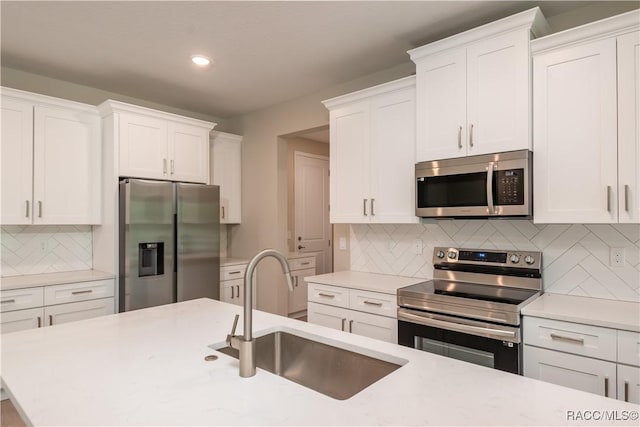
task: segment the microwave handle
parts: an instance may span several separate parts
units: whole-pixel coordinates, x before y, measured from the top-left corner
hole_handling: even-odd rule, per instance
[[[495,162],[489,162],[487,169],[486,191],[487,195],[488,209],[490,215],[495,214],[494,204],[493,203],[493,173]]]

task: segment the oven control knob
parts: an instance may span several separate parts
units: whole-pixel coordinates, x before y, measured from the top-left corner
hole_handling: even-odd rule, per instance
[[[515,264],[519,263],[520,259],[520,257],[518,255],[514,254],[510,256],[510,261]]]
[[[527,255],[524,260],[526,264],[532,264],[536,261],[535,260],[532,256],[528,255]]]
[[[456,252],[453,251],[449,251],[448,253],[448,257],[451,259],[455,259],[457,255],[456,256]]]
[[[444,258],[445,254],[444,251],[438,251],[436,254],[437,257],[441,259]]]

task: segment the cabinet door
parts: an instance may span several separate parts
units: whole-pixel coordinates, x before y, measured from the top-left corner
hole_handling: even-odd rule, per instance
[[[465,156],[467,151],[466,106],[466,58],[465,49],[459,49],[428,57],[417,63],[416,70],[416,108],[417,132],[416,146],[417,162]]]
[[[640,68],[640,32],[637,31],[617,38],[618,60],[618,110],[619,190],[619,223],[640,223]]]
[[[20,310],[9,312],[7,312],[0,314],[0,330],[2,334],[7,333],[36,328],[44,326],[43,319],[43,308],[33,308],[35,309]]]
[[[370,209],[371,221],[377,223],[416,223],[418,219],[415,214],[415,89],[411,87],[379,96],[373,99],[371,104],[370,179]]]
[[[221,208],[220,217],[221,224],[241,224],[241,136],[218,132],[214,132],[212,140],[211,159],[211,168],[212,184],[220,186],[220,204]]]
[[[34,187],[33,191],[34,213],[34,224],[99,224],[101,209],[101,146],[100,119],[98,114],[36,105],[34,116]]]
[[[44,312],[46,325],[50,326],[65,323],[93,318],[114,313],[114,297],[80,302],[50,306],[44,308]]]
[[[616,363],[599,360],[525,345],[524,356],[524,376],[584,391],[614,398],[616,397]]]
[[[525,29],[484,40],[473,44],[467,48],[467,105],[468,155],[475,155],[522,149],[531,149],[530,132],[530,106],[529,91],[530,87],[529,30]]]
[[[369,222],[370,215],[369,208],[369,185],[368,178],[370,169],[369,165],[370,117],[369,101],[363,101],[332,110],[330,114],[330,219],[331,223],[358,223]]]
[[[617,118],[616,79],[616,39],[608,39],[540,54],[534,58],[534,201],[534,220],[539,223],[606,223],[617,222]]]
[[[1,186],[1,224],[32,224],[33,152],[33,104],[16,100],[2,96],[1,121],[1,145],[0,149],[2,182]]]
[[[170,122],[168,125],[168,137],[169,167],[170,179],[177,181],[203,183],[207,183],[209,179],[209,131],[205,128],[183,124]]]
[[[120,113],[119,118],[119,176],[158,179],[169,179],[169,170],[167,125],[165,121],[149,117]]]
[[[220,301],[233,304],[236,302],[234,300],[236,291],[235,286],[230,282],[234,281],[220,281]]]
[[[315,275],[315,267],[310,269],[300,270],[292,272],[294,288],[293,292],[289,292],[288,305],[288,313],[290,314],[306,310],[307,308],[308,290],[308,286],[304,278]]]
[[[397,319],[371,314],[354,311],[350,311],[349,314],[348,327],[348,331],[352,333],[397,344],[398,343],[397,334]]]
[[[617,399],[625,401],[640,404],[640,368],[618,364],[617,367]]]
[[[308,302],[308,306],[307,310],[308,316],[308,322],[311,323],[316,324],[334,329],[345,331],[346,329],[347,321],[349,317],[349,310],[343,308]]]

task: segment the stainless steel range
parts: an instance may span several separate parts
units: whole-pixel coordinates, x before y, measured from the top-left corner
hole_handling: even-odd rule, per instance
[[[521,373],[521,346],[520,309],[542,293],[541,267],[542,263],[542,252],[484,250],[435,247],[433,256],[434,280],[398,289],[398,340],[399,344],[514,373]]]

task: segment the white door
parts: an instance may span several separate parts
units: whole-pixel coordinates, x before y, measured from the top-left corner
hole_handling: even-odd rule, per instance
[[[209,177],[209,131],[205,128],[177,123],[169,122],[168,127],[168,141],[169,173],[172,180],[185,182],[208,183]]]
[[[416,160],[415,149],[415,88],[411,87],[378,96],[372,100],[371,110],[370,177],[370,209],[371,221],[375,223],[417,223],[418,219],[415,214],[415,164]]]
[[[100,161],[101,148],[100,119],[98,115],[50,107],[35,106],[34,119],[34,167],[33,210],[34,224],[95,224],[100,222],[100,190],[101,186]]]
[[[529,123],[529,68],[529,29],[524,29],[472,44],[467,50],[467,105],[468,155],[475,155],[530,148]]]
[[[584,391],[614,398],[616,397],[616,367],[615,363],[529,346],[525,346],[524,355],[524,376]]]
[[[324,156],[319,156],[295,151],[294,158],[294,171],[295,179],[294,183],[295,229],[295,250],[300,253],[316,254],[316,269],[317,274],[329,273],[333,271],[332,260],[332,230],[329,220],[329,159]]]
[[[32,224],[33,148],[33,104],[2,97],[1,124],[1,145],[0,149],[2,182],[1,187],[1,224]]]
[[[370,115],[369,100],[336,109],[330,111],[330,166],[331,170],[330,183],[331,202],[330,219],[331,223],[368,223],[370,218],[368,213],[369,185],[368,179],[369,173],[369,149]]]
[[[169,179],[169,168],[167,150],[167,125],[165,121],[153,118],[129,114],[119,113],[119,172],[121,176],[156,179]]]
[[[534,183],[534,220],[539,223],[608,223],[617,222],[617,120],[616,77],[616,39],[609,39],[540,54],[534,57]]]
[[[466,142],[467,135],[466,124],[466,60],[465,49],[460,49],[438,54],[421,60],[416,67],[417,72],[416,87],[417,97],[416,104],[417,118],[416,137],[417,161],[424,161],[465,156],[467,147]]]
[[[640,404],[640,367],[636,367],[619,364],[617,366],[617,399],[625,401]]]
[[[617,38],[618,62],[618,119],[619,191],[619,222],[624,223],[640,223],[640,83],[640,32],[635,31]]]

